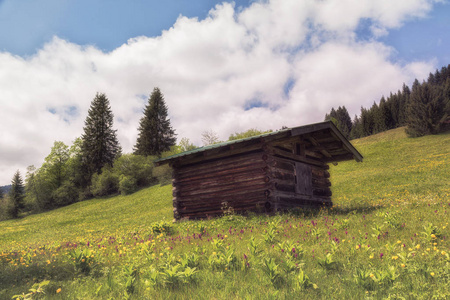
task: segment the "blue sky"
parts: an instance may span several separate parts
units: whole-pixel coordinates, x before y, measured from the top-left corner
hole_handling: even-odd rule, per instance
[[[202,0],[190,1],[185,0],[153,1],[138,0],[128,1],[108,1],[104,0],[94,1],[79,0],[75,1],[64,1],[46,0],[42,1],[26,0],[16,1],[0,0],[0,49],[21,56],[28,56],[33,54],[54,36],[59,37],[80,45],[94,45],[104,51],[110,51],[127,42],[129,38],[140,36],[159,36],[163,30],[169,29],[180,15],[202,19],[206,17],[210,9],[224,1],[210,0]],[[442,66],[447,64],[450,60],[450,5],[446,3],[437,3],[434,8],[425,18],[409,20],[406,26],[391,30],[387,36],[380,39],[385,43],[394,47],[397,51],[396,59],[407,61],[437,59],[438,65]],[[372,38],[366,25],[371,23],[363,20],[357,33],[361,39]],[[247,7],[254,1],[248,0],[239,0],[234,2],[237,9]]]
[[[22,56],[32,55],[55,35],[81,45],[93,45],[105,51],[110,51],[127,42],[129,38],[140,36],[159,36],[162,30],[167,30],[174,24],[179,15],[203,19],[214,5],[223,2],[214,0],[198,0],[193,1],[183,0],[157,1],[134,0],[130,1],[121,0],[115,1],[99,0],[94,1],[80,0],[75,1],[57,0],[23,0],[19,1],[3,0],[0,3],[0,49]],[[236,7],[247,6],[252,1],[235,1]]]
[[[148,97],[154,87],[159,87],[164,95],[169,108],[170,119],[179,139],[184,137],[201,146],[201,132],[212,130],[225,140],[230,134],[252,128],[277,130],[283,126],[295,126],[322,121],[325,114],[333,107],[345,105],[352,116],[359,113],[361,105],[366,107],[401,88],[403,83],[410,85],[414,79],[425,80],[429,73],[450,63],[450,5],[448,1],[430,0],[306,0],[228,1],[198,0],[150,1],[136,0],[126,1],[0,0],[0,148],[0,185],[8,184],[18,168],[24,175],[28,165],[40,166],[56,140],[70,145],[81,133],[90,103],[97,92],[106,93],[115,116],[114,125],[124,152],[131,152],[136,141],[138,124]]]

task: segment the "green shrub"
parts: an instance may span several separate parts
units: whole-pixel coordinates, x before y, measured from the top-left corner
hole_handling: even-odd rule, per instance
[[[154,157],[149,156],[145,156],[130,154],[124,154],[117,159],[114,164],[114,172],[118,177],[125,176],[134,179],[135,183],[138,187],[143,187],[151,185],[155,180],[152,174],[154,166],[153,163]]]
[[[108,168],[104,168],[100,175],[96,174],[92,177],[92,192],[94,196],[102,196],[111,195],[117,193],[119,189],[119,177],[115,174]]]
[[[159,166],[154,168],[153,171],[153,177],[156,177],[160,185],[166,185],[171,183],[172,177],[172,169],[169,165],[165,164],[166,165]]]
[[[127,195],[131,194],[137,190],[137,183],[135,178],[128,176],[122,176],[119,183],[119,192],[123,195]]]
[[[74,184],[68,181],[65,181],[62,185],[62,186],[55,190],[52,194],[55,206],[59,207],[71,204],[77,202],[79,198],[79,192],[77,188],[76,188]]]

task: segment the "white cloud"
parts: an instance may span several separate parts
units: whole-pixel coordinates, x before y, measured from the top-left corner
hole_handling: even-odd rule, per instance
[[[180,16],[172,28],[153,38],[143,36],[130,39],[128,43],[106,54],[92,46],[83,47],[55,37],[32,57],[23,58],[0,51],[0,167],[0,185],[9,183],[16,169],[24,173],[28,165],[40,165],[56,139],[69,144],[80,135],[90,103],[97,92],[104,92],[110,100],[120,141],[125,152],[130,152],[136,140],[138,123],[148,96],[156,85],[161,88],[168,105],[171,121],[179,137],[187,137],[200,146],[202,131],[213,129],[225,140],[231,133],[251,128],[272,129],[321,121],[332,106],[346,105],[351,114],[359,113],[360,105],[367,106],[401,87],[404,81],[409,85],[414,78],[423,78],[435,68],[436,61],[401,63],[392,61],[393,49],[375,40],[381,35],[388,34],[390,28],[401,26],[410,18],[424,17],[431,8],[433,1],[336,1],[319,1],[276,0],[256,3],[238,13],[230,3],[216,6],[204,20]],[[366,42],[356,42],[355,31],[362,19],[370,19],[373,25],[373,38]]]

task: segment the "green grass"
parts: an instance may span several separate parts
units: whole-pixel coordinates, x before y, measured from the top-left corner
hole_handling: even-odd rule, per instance
[[[50,212],[20,219],[0,222],[0,299],[11,299],[12,295],[27,294],[33,284],[50,281],[44,288],[46,299],[312,299],[432,299],[450,299],[450,245],[449,238],[450,186],[447,181],[450,170],[450,134],[408,139],[401,128],[352,142],[364,156],[364,163],[344,162],[331,168],[334,208],[318,211],[300,211],[274,216],[227,216],[218,219],[172,224],[171,186],[151,187],[132,195],[86,201]]]
[[[110,235],[119,232],[128,232],[164,219],[170,222],[173,218],[171,209],[172,204],[170,195],[172,188],[167,185],[162,187],[156,186],[142,190],[131,195],[90,200],[81,202],[45,213],[31,215],[21,219],[4,221],[0,223],[0,251],[15,251],[27,246],[35,245],[56,244],[77,239],[86,239],[100,235]]]

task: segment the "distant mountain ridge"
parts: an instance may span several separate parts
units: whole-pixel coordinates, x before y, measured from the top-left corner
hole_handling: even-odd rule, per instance
[[[1,190],[2,188],[3,194],[7,194],[11,188],[11,185],[7,185],[5,186],[0,186]]]

